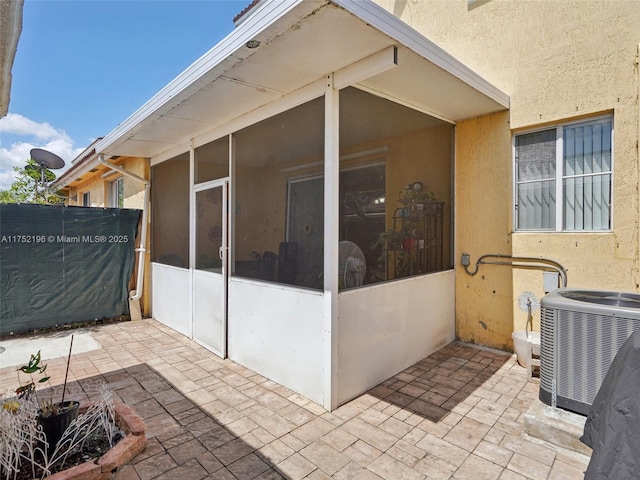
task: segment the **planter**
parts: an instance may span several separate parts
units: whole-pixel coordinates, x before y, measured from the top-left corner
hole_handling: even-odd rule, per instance
[[[64,432],[66,430],[73,420],[77,418],[79,411],[79,402],[75,401],[70,401],[63,404],[58,404],[63,411],[61,413],[45,417],[38,417],[37,421],[41,425],[47,439],[48,445],[48,450],[49,455],[54,451]]]
[[[416,248],[416,243],[417,245],[416,239],[412,238],[407,238],[403,240],[403,250],[412,250]]]
[[[108,480],[118,468],[122,467],[137,455],[144,450],[146,443],[146,427],[144,422],[131,407],[117,402],[115,409],[116,423],[126,434],[125,438],[121,440],[101,457],[92,459],[86,462],[56,473],[47,478],[47,480]],[[79,411],[85,412],[90,404],[83,404]]]

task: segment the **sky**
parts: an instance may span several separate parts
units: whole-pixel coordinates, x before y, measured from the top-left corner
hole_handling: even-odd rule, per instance
[[[107,135],[168,83],[233,30],[233,18],[247,6],[251,0],[24,0],[23,26],[12,71],[13,78],[8,114],[0,120],[0,189],[7,189],[14,180],[13,166],[24,166],[33,147],[43,148],[60,156],[67,164],[65,169],[54,171],[58,175],[70,166],[72,160],[96,139]]]

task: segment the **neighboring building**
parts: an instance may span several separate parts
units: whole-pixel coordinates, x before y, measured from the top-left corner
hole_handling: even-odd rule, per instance
[[[127,207],[127,180],[121,185],[97,171],[100,155],[152,181],[150,315],[202,344],[332,409],[456,338],[509,351],[512,331],[523,329],[527,316],[519,299],[544,296],[542,269],[480,264],[477,275],[469,276],[461,264],[462,253],[470,255],[470,272],[481,255],[501,255],[505,264],[524,257],[554,260],[568,270],[569,286],[636,291],[640,282],[640,220],[638,166],[640,3],[633,1],[552,1],[445,0],[401,1],[304,0],[255,1],[235,19],[237,28],[105,137],[60,180],[79,201],[103,206],[123,190]]]
[[[99,137],[72,161],[69,169],[56,179],[51,188],[57,190],[63,190],[68,198],[67,205],[121,208],[135,208],[142,209],[144,200],[144,184],[101,162],[94,146],[103,138]],[[140,158],[122,157],[120,158],[111,158],[108,163],[148,180],[149,174],[149,159]]]

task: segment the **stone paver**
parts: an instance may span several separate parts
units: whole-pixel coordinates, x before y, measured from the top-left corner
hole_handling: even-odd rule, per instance
[[[399,479],[506,480],[529,479],[558,480],[582,479],[590,458],[525,436],[523,415],[537,398],[538,383],[527,380],[525,368],[518,366],[513,355],[453,342],[331,413],[302,396],[231,361],[221,359],[194,342],[152,319],[89,328],[90,335],[102,346],[100,350],[78,354],[72,357],[68,395],[79,401],[95,397],[98,384],[107,383],[116,397],[134,408],[146,423],[148,442],[144,451],[115,473],[112,480],[214,479],[219,480],[395,480]],[[18,381],[14,366],[0,369],[0,389],[13,389]],[[53,379],[64,378],[65,358],[48,360]]]

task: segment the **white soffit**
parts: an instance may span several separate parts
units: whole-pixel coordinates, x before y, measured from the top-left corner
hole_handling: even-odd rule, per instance
[[[251,16],[222,41],[193,64],[96,145],[96,151],[110,155],[130,155],[152,157],[258,109],[315,82],[331,72],[337,72],[393,47],[398,47],[398,65],[358,84],[363,89],[453,122],[506,109],[510,105],[508,97],[404,23],[369,0],[273,0],[259,6]],[[252,50],[245,46],[246,41],[258,39],[262,45]]]
[[[483,115],[490,112],[505,109],[497,105],[495,100],[480,93],[470,85],[455,77],[406,48],[400,48],[398,54],[398,63],[401,68],[393,69],[362,81],[360,85],[370,92],[398,102],[452,122]]]

